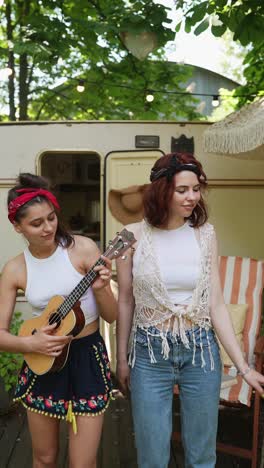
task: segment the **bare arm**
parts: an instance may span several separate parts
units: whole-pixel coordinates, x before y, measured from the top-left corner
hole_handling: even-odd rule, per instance
[[[119,287],[118,306],[117,333],[117,358],[119,362],[127,362],[128,344],[129,337],[131,329],[134,307],[134,301],[132,283],[132,256],[131,252],[129,252],[125,261],[118,259],[117,262],[117,278]]]
[[[52,332],[56,325],[48,326],[44,327],[35,334],[25,337],[20,337],[13,335],[9,332],[9,329],[16,301],[17,290],[20,286],[19,282],[21,274],[21,262],[16,258],[7,263],[2,272],[0,282],[0,350],[17,353],[36,352],[46,354],[52,356],[57,356],[61,353],[62,349],[71,339],[71,337],[61,337],[51,336]]]
[[[134,311],[133,280],[132,270],[133,264],[133,254],[131,250],[129,250],[125,262],[120,259],[117,260],[117,275],[119,291],[118,302],[117,336],[117,375],[122,389],[125,394],[128,391],[130,386],[130,369],[128,365],[128,345]],[[139,241],[141,233],[141,223],[135,223],[135,224],[127,226],[128,231],[132,231],[137,241]]]
[[[1,275],[0,282],[0,351],[19,352],[24,352],[28,351],[28,341],[27,337],[19,337],[12,335],[9,331],[9,329],[16,301],[16,297],[18,286],[16,281],[15,266],[14,262],[10,261],[4,268]]]
[[[106,266],[102,265],[98,266],[93,269],[98,272],[98,276],[92,286],[100,316],[109,323],[112,323],[117,318],[117,302],[113,294],[110,286],[111,274],[111,261],[107,258],[103,257],[106,264]],[[96,244],[90,239],[76,235],[75,240],[75,244],[72,254],[70,250],[71,258],[75,266],[83,269],[82,273],[86,274],[92,267],[100,257],[101,253]]]
[[[213,325],[218,337],[230,358],[236,367],[242,374],[246,372],[244,379],[258,391],[262,394],[263,392],[261,385],[264,385],[264,377],[260,374],[252,369],[250,371],[248,364],[245,360],[238,342],[235,335],[231,319],[228,311],[225,305],[222,291],[220,281],[218,265],[218,258],[216,237],[215,236],[213,242],[212,265],[212,277],[211,279],[212,283],[211,290],[211,316]]]
[[[100,316],[106,321],[111,324],[117,317],[117,302],[115,298],[114,297],[113,293],[109,284],[102,289],[93,289],[98,307],[99,309]]]
[[[132,253],[129,252],[125,261],[122,262],[122,258],[117,260],[117,277],[119,289],[118,304],[117,333],[117,376],[123,393],[127,394],[130,387],[130,369],[128,365],[128,344],[132,323],[134,308],[134,301],[132,285]]]

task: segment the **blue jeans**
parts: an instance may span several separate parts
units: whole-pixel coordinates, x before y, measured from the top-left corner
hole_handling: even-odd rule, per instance
[[[131,392],[132,408],[139,468],[167,468],[170,457],[170,443],[172,431],[172,414],[173,392],[174,385],[178,383],[180,395],[181,433],[185,456],[185,468],[214,468],[216,460],[216,439],[218,416],[218,408],[221,380],[221,370],[222,366],[217,342],[213,331],[209,330],[207,335],[204,329],[194,329],[195,342],[188,331],[188,337],[190,349],[186,348],[178,337],[174,338],[169,332],[168,341],[170,349],[169,359],[165,360],[161,353],[161,336],[149,336],[157,363],[150,363],[146,331],[138,329],[136,336],[136,359],[135,364],[131,371]],[[193,359],[194,345],[195,349],[195,365]],[[210,369],[213,357],[214,369]],[[202,368],[202,357],[205,364]]]

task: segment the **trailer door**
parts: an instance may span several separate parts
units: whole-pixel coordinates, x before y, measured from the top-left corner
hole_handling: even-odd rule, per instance
[[[107,245],[109,241],[115,237],[117,231],[120,231],[122,224],[114,218],[109,209],[108,204],[108,194],[111,189],[123,189],[135,185],[141,185],[149,183],[149,177],[151,169],[156,160],[164,154],[161,150],[133,150],[131,151],[113,151],[107,154],[105,159],[104,182],[104,237],[105,245]]]
[[[117,221],[111,213],[108,206],[108,194],[111,189],[123,189],[135,185],[140,185],[147,184],[149,180],[150,171],[156,160],[164,154],[161,150],[136,150],[132,151],[113,151],[107,154],[105,159],[104,176],[104,240],[106,248],[109,241],[115,237],[117,231],[121,231],[122,224]],[[106,321],[101,321],[101,331],[105,339],[111,363],[111,368],[115,371],[116,363],[116,328],[115,323],[109,325]],[[113,263],[113,273],[112,288],[114,293],[118,295],[118,286],[115,280],[115,266]]]

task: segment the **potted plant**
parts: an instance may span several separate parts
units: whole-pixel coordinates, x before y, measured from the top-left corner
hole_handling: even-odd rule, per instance
[[[0,352],[0,414],[7,412],[11,409],[13,402],[13,395],[17,379],[17,376],[22,365],[23,359],[22,354],[18,354],[2,351],[4,352]],[[19,312],[15,312],[11,323],[10,332],[16,336],[23,321],[22,318],[22,314]]]

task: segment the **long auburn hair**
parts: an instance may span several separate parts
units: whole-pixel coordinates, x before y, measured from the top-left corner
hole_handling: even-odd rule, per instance
[[[149,184],[144,193],[143,199],[144,217],[149,224],[155,227],[159,227],[166,226],[169,218],[169,209],[175,188],[174,185],[174,176],[171,181],[168,181],[166,176],[163,176]],[[153,167],[154,170],[158,170],[169,167],[173,158],[176,157],[179,162],[185,164],[194,164],[197,166],[199,173],[197,176],[202,189],[207,188],[207,179],[200,162],[190,153],[180,153],[171,153],[163,156],[156,161]],[[207,221],[208,217],[207,208],[201,193],[201,197],[199,202],[188,219],[189,219],[192,227],[200,227]]]
[[[46,178],[29,173],[20,173],[16,181],[16,185],[8,191],[7,204],[9,205],[10,202],[19,196],[17,190],[25,188],[40,188],[45,189],[50,191],[50,182]],[[70,231],[65,227],[56,210],[55,209],[58,220],[57,230],[55,236],[55,241],[57,245],[61,245],[62,247],[67,248],[74,244],[74,238]],[[37,203],[42,203],[48,200],[42,196],[37,196],[23,205],[17,212],[14,220],[19,223],[21,219],[25,216],[27,211],[29,207]]]

